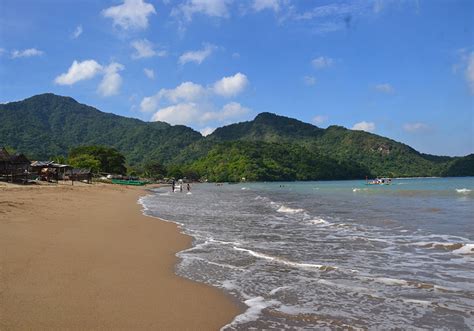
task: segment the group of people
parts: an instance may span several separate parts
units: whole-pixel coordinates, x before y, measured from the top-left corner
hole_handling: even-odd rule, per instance
[[[176,188],[176,183],[174,179],[172,182],[172,192],[175,192]],[[187,192],[190,192],[191,191],[191,187],[190,183],[186,183]],[[182,192],[183,192],[183,183],[181,183],[183,182],[179,183],[179,191]]]

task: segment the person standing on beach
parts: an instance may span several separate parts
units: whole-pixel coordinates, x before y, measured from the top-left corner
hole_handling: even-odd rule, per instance
[[[175,181],[173,178],[172,183],[172,192],[176,191],[175,190]]]
[[[187,184],[187,191],[190,192],[191,188],[190,184],[188,182]]]

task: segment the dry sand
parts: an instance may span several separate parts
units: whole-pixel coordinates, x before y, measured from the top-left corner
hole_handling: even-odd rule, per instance
[[[136,199],[145,193],[143,189],[108,185],[94,185],[23,187],[13,187],[0,184],[0,330],[53,329],[113,329],[214,330],[228,323],[240,312],[238,306],[223,293],[216,289],[178,277],[173,273],[177,260],[175,253],[189,246],[192,238],[179,233],[175,225],[142,215]]]

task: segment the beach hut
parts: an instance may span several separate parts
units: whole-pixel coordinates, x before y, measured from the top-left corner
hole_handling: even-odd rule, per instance
[[[56,163],[52,161],[35,161],[31,163],[32,171],[38,175],[41,180],[49,181],[53,180],[57,181],[64,178],[68,170],[72,169],[72,167],[68,165]]]
[[[0,179],[9,181],[13,182],[16,180],[27,180],[27,176],[29,172],[30,166],[30,162],[25,155],[20,153],[12,155],[3,147],[0,151]]]

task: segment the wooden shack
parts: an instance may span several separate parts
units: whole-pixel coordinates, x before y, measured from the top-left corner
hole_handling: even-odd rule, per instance
[[[30,166],[30,162],[24,154],[16,154],[12,155],[4,148],[0,148],[0,180],[11,181],[9,182],[20,181],[26,181],[29,172]]]

